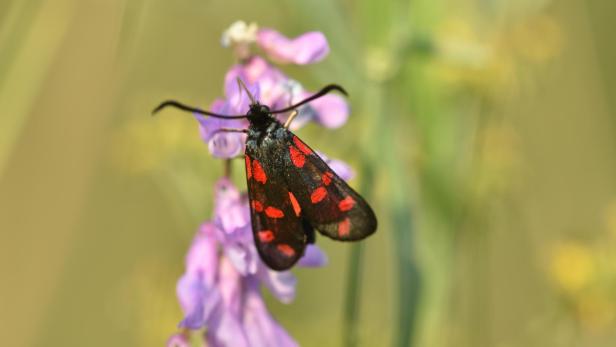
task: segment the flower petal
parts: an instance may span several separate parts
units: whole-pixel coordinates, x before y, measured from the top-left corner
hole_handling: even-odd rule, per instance
[[[208,347],[227,347],[231,346],[244,347],[251,347],[247,339],[242,326],[239,315],[234,314],[227,310],[221,309],[213,316],[214,318],[206,331],[205,338]]]
[[[191,329],[199,329],[205,326],[207,322],[211,317],[212,313],[221,303],[221,297],[218,291],[215,287],[207,287],[204,282],[202,275],[195,275],[185,274],[178,282],[176,292],[185,315],[184,319],[179,323],[179,327]]]
[[[262,263],[259,269],[258,276],[261,281],[280,302],[289,303],[295,298],[295,288],[297,280],[293,273],[289,271],[274,271],[268,268]]]
[[[201,137],[203,141],[208,142],[216,132],[216,131],[222,127],[224,120],[218,118],[208,117],[198,113],[194,113],[194,118],[198,121],[200,126],[199,128]],[[227,103],[221,99],[217,99],[211,104],[210,109],[213,113],[226,114],[230,111]]]
[[[351,167],[343,161],[332,159],[333,160],[328,160],[327,162],[330,167],[338,176],[346,181],[347,181],[354,177],[355,174]]]
[[[258,28],[254,22],[249,24],[243,21],[238,20],[231,25],[228,29],[223,32],[221,39],[221,43],[224,47],[228,47],[233,44],[250,44],[256,40],[256,35]]]
[[[216,228],[213,223],[207,222],[202,224],[199,231],[195,237],[186,257],[186,273],[192,275],[197,275],[202,274],[204,282],[207,286],[212,286],[214,282],[214,278],[217,270],[218,264],[217,241],[215,237],[216,232]]]
[[[221,158],[233,158],[239,155],[244,152],[244,148],[246,135],[241,133],[219,132],[213,136],[208,143],[208,147],[210,152],[214,157]]]
[[[328,128],[337,128],[345,124],[349,115],[349,107],[346,101],[342,96],[334,94],[328,94],[312,101],[308,104],[300,107],[298,110],[299,113],[291,125],[292,131],[302,127],[307,122],[311,120],[316,122],[321,125]],[[300,92],[295,91],[293,94],[293,103],[299,102],[315,94],[302,89]],[[277,105],[277,107],[285,107],[289,104],[284,105]]]
[[[250,224],[250,218],[248,204],[245,198],[240,194],[238,190],[228,178],[222,178],[217,182],[216,187],[215,220],[216,224],[225,232],[228,234],[234,233],[237,229],[241,229]]]
[[[346,163],[340,160],[335,159],[331,159],[323,153],[319,151],[316,152],[336,174],[341,178],[346,181],[347,181],[354,177],[355,174],[351,167]]]
[[[218,287],[221,293],[222,301],[210,318],[208,322],[208,328],[205,336],[208,346],[218,346],[222,347],[231,346],[247,347],[251,346],[247,341],[242,324],[243,308],[243,304],[246,291],[245,278],[241,277],[229,260],[224,257],[220,260],[219,279]]]
[[[334,94],[329,94],[311,102],[310,105],[315,111],[316,115],[316,122],[328,128],[338,128],[345,124],[349,115],[349,108],[347,103],[342,96]]]
[[[191,346],[187,336],[186,335],[181,333],[178,333],[171,336],[170,336],[166,343],[166,347],[189,347]]]
[[[304,267],[321,267],[327,265],[328,261],[326,254],[317,246],[310,243],[306,248],[305,252],[298,262],[298,265]]]
[[[259,30],[257,34],[257,43],[268,55],[271,59],[277,62],[282,63],[306,64],[315,63],[323,59],[329,52],[329,47],[326,37],[320,32],[309,32],[292,39],[286,37],[273,29],[264,29]]]
[[[225,254],[238,272],[243,276],[254,274],[257,272],[258,265],[260,260],[255,246],[252,234],[252,227],[248,225],[241,230],[236,231],[233,235],[227,235],[224,249]]]
[[[218,233],[218,238],[223,245],[225,255],[238,272],[243,276],[256,273],[259,259],[254,243],[247,199],[245,195],[241,194],[229,179],[223,178],[218,181],[216,185],[216,194],[215,217],[216,224],[220,226],[221,232]]]
[[[244,305],[243,320],[246,335],[248,339],[250,346],[285,347],[293,347],[299,345],[272,317],[269,313],[261,296],[257,287],[251,285],[246,294],[246,300]]]
[[[289,78],[279,70],[260,57],[255,56],[243,64],[237,64],[225,75],[225,95],[231,101],[231,105],[240,104],[234,109],[236,113],[246,113],[248,109],[248,100],[243,100],[243,103],[239,102],[240,98],[237,82],[238,77],[242,79],[254,93],[258,88],[258,95],[254,95],[261,103],[273,107],[280,98],[288,95],[285,87],[285,83]]]
[[[218,244],[216,238],[216,227],[211,223],[204,223],[195,237],[186,257],[186,271],[177,284],[176,290],[178,299],[185,316],[179,326],[193,329],[197,329],[203,326],[208,318],[212,311],[220,301],[220,296],[215,287],[215,279],[219,263],[218,258]]]
[[[219,275],[218,288],[220,291],[224,305],[228,309],[234,314],[240,315],[242,298],[245,289],[242,284],[242,276],[237,271],[230,261],[226,257],[222,257],[220,262]]]
[[[256,100],[260,100],[260,87],[256,79],[249,75],[244,65],[240,64],[237,64],[228,71],[225,77],[225,96],[228,103],[233,114],[238,115],[246,114],[248,112],[251,101],[249,97],[243,89],[238,83],[237,79],[240,78],[247,87],[250,93]]]
[[[199,129],[201,137],[208,145],[210,153],[216,157],[221,158],[232,158],[243,152],[244,148],[246,135],[241,133],[221,132],[221,128],[244,129],[247,125],[247,121],[239,119],[228,120],[211,117],[206,117],[200,114],[194,114],[195,117],[199,123]],[[222,100],[218,99],[212,105],[210,109],[213,113],[226,114],[235,113],[231,108],[228,103]]]

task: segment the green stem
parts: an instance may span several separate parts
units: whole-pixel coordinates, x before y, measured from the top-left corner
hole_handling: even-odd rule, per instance
[[[360,242],[352,245],[349,257],[349,268],[347,278],[345,304],[343,335],[343,346],[350,347],[355,347],[358,343],[358,327],[359,313],[360,293],[358,284],[361,282],[361,273],[363,250],[363,243]]]
[[[390,217],[392,228],[391,232],[393,244],[393,263],[397,271],[397,290],[398,302],[395,322],[396,322],[392,347],[408,347],[413,345],[415,323],[417,315],[421,284],[421,279],[417,265],[415,261],[414,228],[412,215],[411,192],[411,187],[409,187],[408,168],[404,167],[404,158],[396,144],[395,139],[396,129],[392,127],[391,122],[384,122],[381,126],[381,133],[390,135],[382,137],[382,146],[380,150],[383,155],[383,163],[388,174],[389,190],[388,194],[392,203]],[[381,107],[381,114],[394,114],[402,111],[395,108],[396,100],[392,97],[393,83],[389,82],[382,85],[383,100]]]
[[[361,299],[360,285],[362,277],[362,271],[364,243],[359,241],[351,246],[349,258],[349,268],[347,276],[346,291],[343,325],[343,346],[349,347],[353,347],[357,346],[359,341],[358,334],[359,310]],[[374,177],[374,172],[369,162],[366,159],[362,164],[362,183],[360,189],[366,199],[370,200],[370,189],[373,185]]]
[[[232,168],[232,163],[231,159],[226,159],[224,162],[224,166],[223,173],[224,177],[229,178],[231,178]]]
[[[395,255],[398,271],[398,299],[397,325],[394,339],[393,346],[404,347],[412,346],[419,301],[421,279],[416,265],[413,258],[413,229],[411,212],[403,206],[394,207],[392,218],[397,228],[394,232]]]

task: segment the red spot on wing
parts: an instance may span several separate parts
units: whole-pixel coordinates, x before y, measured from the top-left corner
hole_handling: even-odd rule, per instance
[[[251,162],[250,158],[247,154],[245,157],[246,167],[247,180],[248,178],[249,180],[252,176],[252,173]]]
[[[297,200],[291,191],[290,193],[289,191],[289,197],[294,211],[296,215],[298,218],[301,212],[301,208]]]
[[[257,212],[262,212],[263,210],[263,205],[260,201],[254,200],[251,202],[253,209]]]
[[[338,235],[341,237],[345,237],[349,235],[350,233],[350,229],[351,225],[350,220],[349,218],[345,218],[343,221],[339,222],[338,227]]]
[[[312,192],[311,197],[311,201],[314,205],[315,204],[323,200],[327,195],[327,190],[323,187],[318,187]]]
[[[287,244],[278,244],[277,247],[278,251],[284,255],[285,256],[289,257],[293,257],[295,254],[295,252],[293,248]]]
[[[340,211],[348,211],[354,207],[355,203],[354,199],[350,196],[348,196],[342,200],[338,203],[338,207]]]
[[[322,176],[322,180],[323,182],[326,186],[330,184],[331,182],[331,178],[333,177],[333,173],[329,172],[325,172]]]
[[[269,230],[261,230],[263,231],[259,231],[257,235],[258,235],[259,240],[264,243],[268,243],[274,240],[275,238],[273,232]]]
[[[289,146],[289,149],[290,157],[294,165],[299,168],[303,167],[305,163],[305,156],[298,150],[293,146]]]
[[[299,150],[306,155],[308,155],[312,154],[312,150],[305,145],[300,139],[295,136],[293,136],[293,141]]]
[[[267,179],[266,175],[261,165],[258,160],[254,159],[252,162],[252,166],[253,176],[256,181],[261,183],[264,184],[266,183]]]
[[[269,206],[265,209],[265,213],[268,217],[273,218],[280,218],[284,217],[284,215],[283,211],[277,208],[270,206]]]

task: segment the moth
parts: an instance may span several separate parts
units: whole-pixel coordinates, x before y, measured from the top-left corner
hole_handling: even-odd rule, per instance
[[[355,241],[363,239],[375,232],[377,227],[377,219],[369,204],[328,166],[316,152],[288,129],[299,107],[332,91],[348,95],[343,88],[334,84],[327,85],[315,94],[291,106],[274,111],[256,101],[240,78],[238,83],[248,95],[251,101],[248,112],[244,115],[221,115],[186,105],[173,100],[164,101],[152,113],[156,113],[166,107],[173,107],[207,116],[225,119],[246,118],[249,122],[248,129],[219,129],[219,131],[247,133],[247,137],[244,156],[252,227],[256,247],[261,258],[267,266],[274,270],[280,271],[289,269],[301,258],[307,245],[316,242],[315,230],[332,239],[340,241]],[[273,115],[292,112],[284,125]]]

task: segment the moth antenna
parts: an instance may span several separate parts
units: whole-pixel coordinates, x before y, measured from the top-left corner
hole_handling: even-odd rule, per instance
[[[301,101],[294,105],[278,110],[269,111],[273,114],[278,113],[284,113],[292,110],[298,107],[307,103],[323,96],[330,92],[335,90],[339,92],[348,97],[348,93],[341,86],[334,84],[329,84],[324,87],[318,92],[311,96]]]
[[[239,86],[241,86],[247,94],[251,101],[251,104],[256,104],[257,102],[253,95],[252,95],[247,87],[240,77],[237,77],[238,85]]]
[[[222,115],[194,107],[188,106],[174,100],[168,100],[163,102],[152,111],[152,115],[154,115],[166,107],[170,107],[179,109],[185,111],[196,113],[203,115],[210,116],[215,118],[228,119],[236,119],[247,118],[247,115]]]

